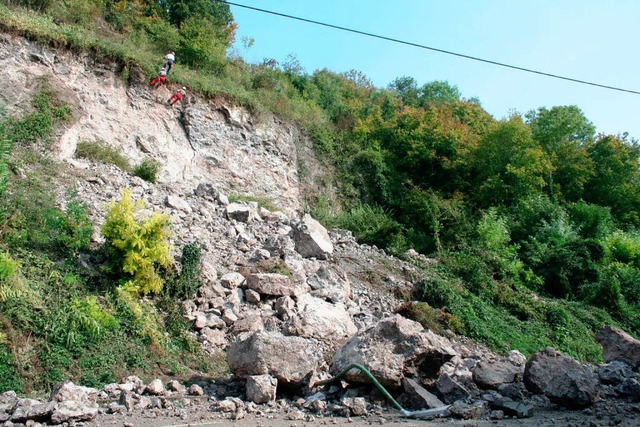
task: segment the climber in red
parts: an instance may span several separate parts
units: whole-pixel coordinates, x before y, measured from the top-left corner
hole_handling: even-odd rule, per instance
[[[166,77],[167,73],[165,67],[162,67],[159,72],[158,76],[151,81],[150,85],[155,88],[159,87],[165,84],[166,80]]]
[[[183,88],[175,93],[167,100],[167,104],[172,106],[174,105],[183,98],[186,94],[186,89],[184,86]]]

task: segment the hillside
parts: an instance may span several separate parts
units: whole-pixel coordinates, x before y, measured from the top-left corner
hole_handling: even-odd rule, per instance
[[[22,37],[15,27],[0,37],[0,56],[7,64],[0,72],[8,87],[0,96],[4,112],[0,152],[0,254],[0,389],[42,395],[65,379],[100,389],[100,399],[126,399],[122,407],[144,410],[153,377],[199,385],[220,414],[262,414],[252,380],[272,403],[282,397],[280,415],[291,411],[297,396],[310,397],[309,383],[332,376],[350,363],[364,363],[406,405],[423,409],[429,403],[413,400],[429,390],[458,417],[489,417],[497,395],[546,410],[587,407],[613,422],[623,413],[632,423],[638,394],[637,339],[620,333],[631,349],[626,357],[608,354],[606,340],[595,336],[607,324],[638,332],[638,234],[634,231],[636,204],[598,205],[577,197],[605,185],[601,172],[571,174],[563,149],[588,163],[627,154],[626,164],[632,163],[635,145],[617,136],[599,136],[579,144],[557,144],[548,160],[532,134],[543,135],[549,110],[540,110],[526,122],[520,117],[496,122],[476,102],[463,101],[447,84],[439,102],[399,97],[323,70],[312,77],[299,74],[297,84],[308,88],[328,78],[319,100],[335,86],[345,91],[323,106],[323,119],[315,122],[256,106],[227,93],[199,90],[188,66],[166,88],[151,89],[144,64],[72,45],[57,48],[48,37]],[[300,408],[302,420],[310,413],[348,415],[381,413],[382,400],[366,379],[351,373],[349,380],[364,385],[346,389],[342,386]],[[252,76],[268,76],[281,83],[253,85],[257,93],[283,93],[279,84],[297,79],[283,71],[261,67]],[[533,378],[538,365],[544,373],[565,369],[580,380],[545,390],[550,378]],[[189,86],[186,101],[172,108],[163,103],[182,84]],[[15,415],[18,400],[4,395],[0,415]],[[636,195],[632,178],[610,189]],[[181,398],[185,390],[161,391],[159,396]],[[164,417],[176,408],[159,404]],[[414,392],[406,380],[417,382]]]

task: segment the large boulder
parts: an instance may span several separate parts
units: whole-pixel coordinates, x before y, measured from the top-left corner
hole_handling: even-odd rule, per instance
[[[248,288],[257,292],[260,294],[274,296],[293,296],[297,293],[295,285],[289,277],[281,274],[273,273],[257,273],[249,276],[246,280]]]
[[[603,357],[606,362],[619,361],[624,362],[637,371],[640,367],[640,342],[619,328],[607,325],[603,327],[601,331],[597,334],[596,339],[603,347]]]
[[[314,274],[310,275],[307,279],[307,283],[311,289],[311,295],[322,298],[334,303],[345,303],[349,300],[351,291],[350,283],[346,273],[340,270],[335,265],[330,268],[322,264]]]
[[[527,388],[533,392],[547,396],[553,402],[571,408],[581,408],[589,406],[594,403],[597,395],[598,380],[596,375],[588,367],[581,364],[575,360],[551,348],[545,348],[532,356],[525,368],[524,380]]]
[[[291,333],[297,335],[307,338],[313,338],[337,344],[342,344],[350,337],[357,332],[357,328],[343,304],[333,304],[307,294],[299,296],[297,303],[298,311],[297,315],[293,317],[289,323],[289,329]]]
[[[423,328],[419,323],[405,318],[399,315],[395,315],[379,322],[370,328],[354,336],[340,348],[336,351],[331,364],[331,371],[335,374],[352,364],[359,364],[365,366],[385,386],[396,388],[400,387],[405,376],[419,378],[437,373],[441,366],[456,354],[449,340]],[[364,383],[370,383],[369,379],[354,368],[346,376],[348,380]]]
[[[520,368],[507,360],[496,360],[494,361],[481,361],[476,364],[472,372],[474,382],[480,387],[484,389],[496,389],[502,384],[514,382],[520,372]]]
[[[257,404],[262,404],[274,401],[276,400],[277,379],[268,375],[258,375],[256,376],[248,376],[246,384],[246,393],[247,399]]]
[[[311,341],[301,337],[291,336],[285,336],[278,332],[257,331],[244,340],[236,341],[229,349],[227,355],[228,364],[232,372],[237,376],[269,375],[277,379],[279,384],[297,387],[304,386],[315,372],[320,360],[322,353],[318,346]]]
[[[226,207],[225,212],[227,218],[246,223],[251,222],[255,218],[257,214],[257,210],[254,204],[248,203],[231,203]]]
[[[306,258],[327,259],[333,252],[333,245],[328,234],[326,229],[317,221],[306,213],[302,220],[293,229],[293,237],[295,244],[295,250],[301,255]]]

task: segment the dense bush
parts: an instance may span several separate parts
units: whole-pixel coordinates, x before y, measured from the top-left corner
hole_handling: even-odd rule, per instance
[[[138,177],[148,182],[155,183],[157,180],[157,175],[161,168],[161,163],[153,159],[146,158],[134,169],[133,174]]]
[[[163,280],[158,271],[158,267],[168,268],[172,266],[173,260],[170,255],[169,234],[169,227],[170,221],[168,215],[156,213],[145,219],[141,219],[139,214],[145,205],[142,200],[134,201],[131,194],[131,190],[127,189],[122,192],[120,201],[111,203],[101,232],[105,238],[113,267],[120,276],[120,280],[124,290],[134,295],[139,296],[151,293],[158,293],[162,290]]]

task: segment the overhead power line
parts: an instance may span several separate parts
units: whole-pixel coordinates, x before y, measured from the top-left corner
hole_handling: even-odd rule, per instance
[[[481,62],[512,69],[549,77],[573,82],[617,91],[640,95],[640,91],[631,90],[569,77],[527,68],[508,64],[454,52],[394,38],[345,27],[308,19],[273,11],[241,4],[233,2],[221,0],[221,2],[234,6],[291,19],[344,31],[384,40],[450,55]]]

